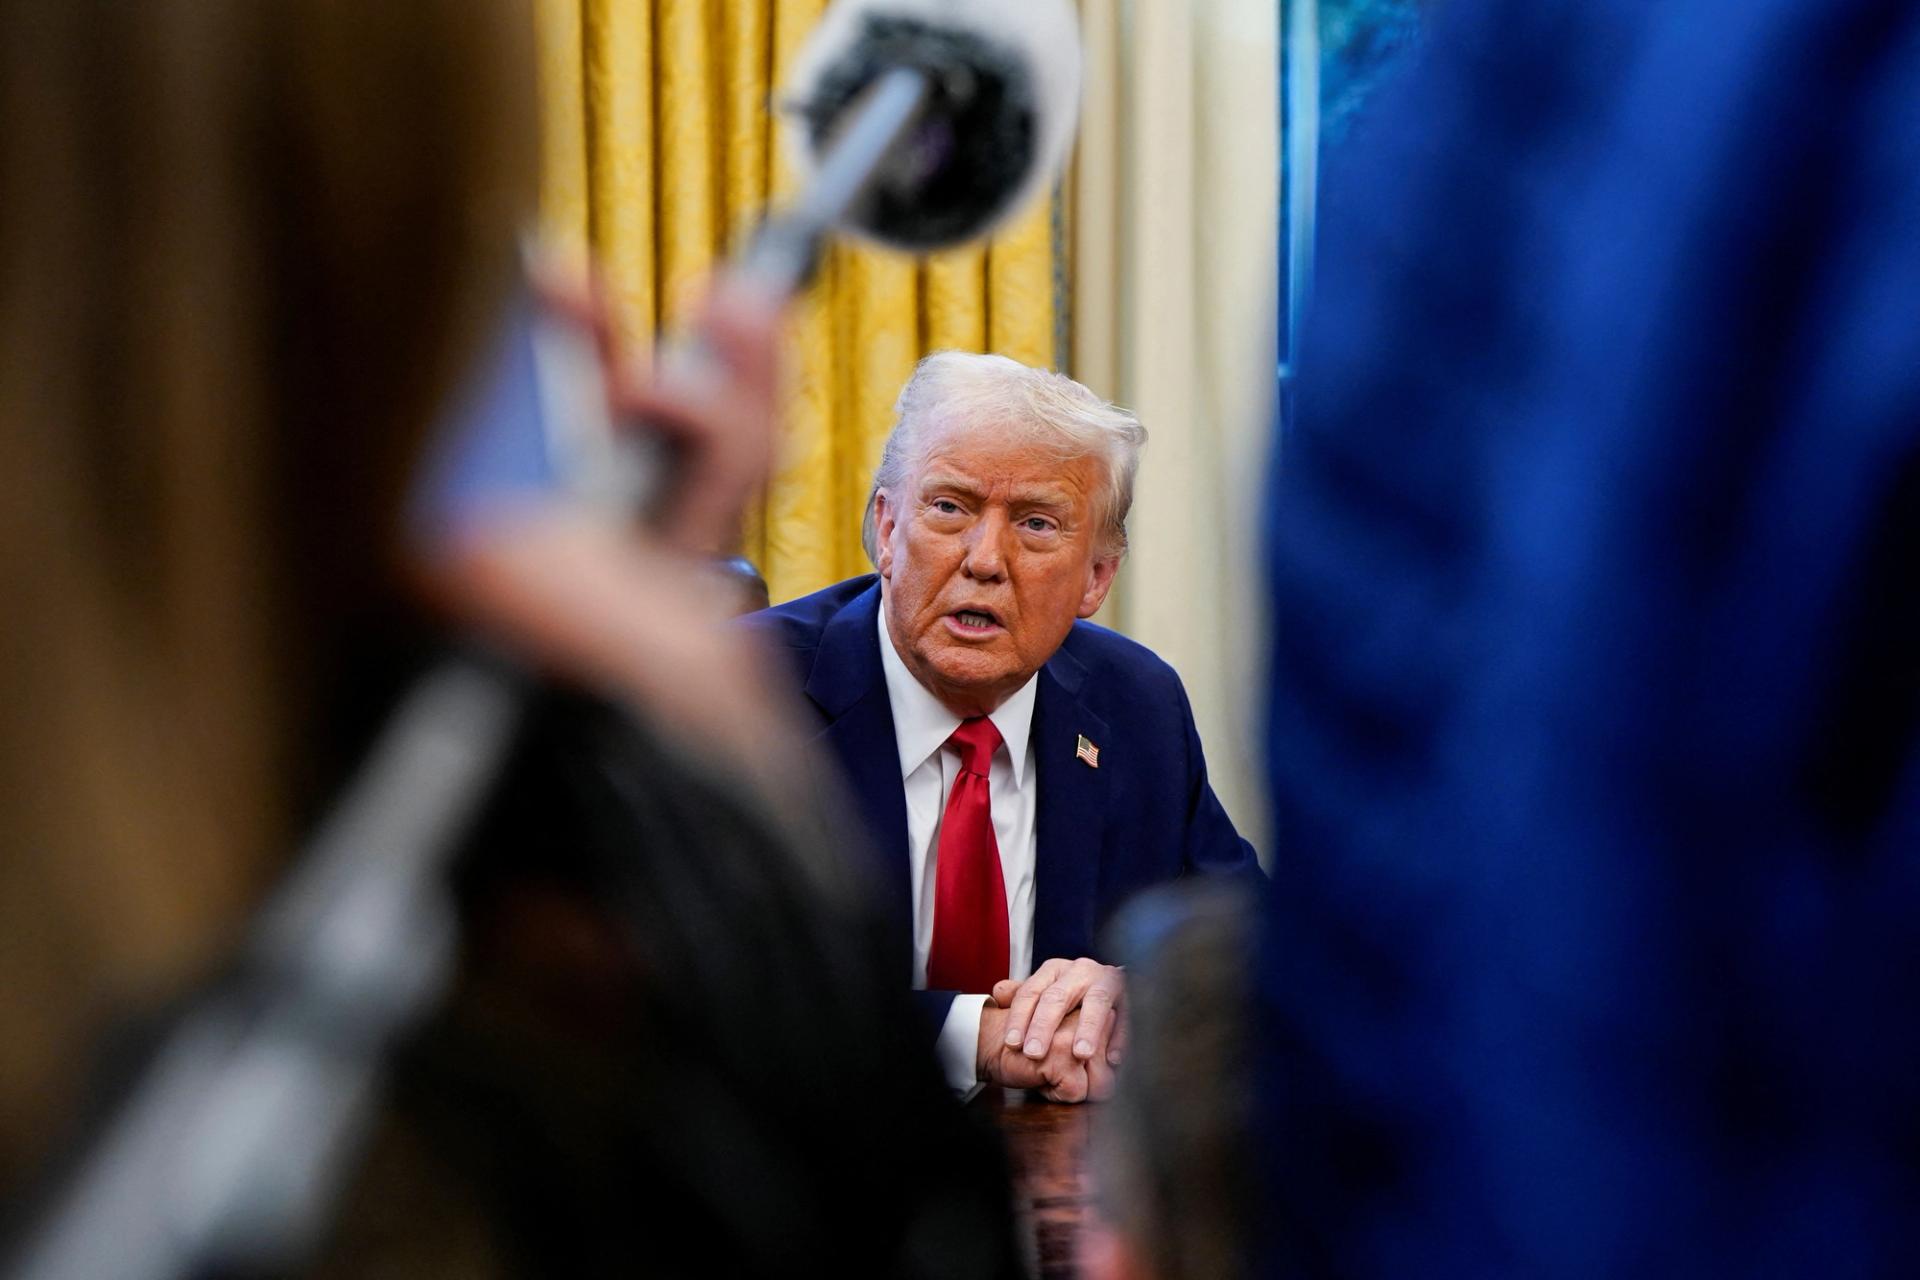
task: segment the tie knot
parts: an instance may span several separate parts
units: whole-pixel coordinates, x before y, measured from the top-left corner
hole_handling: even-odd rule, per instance
[[[984,777],[988,775],[992,756],[1003,740],[990,719],[982,717],[963,720],[947,741],[961,753],[963,770]]]

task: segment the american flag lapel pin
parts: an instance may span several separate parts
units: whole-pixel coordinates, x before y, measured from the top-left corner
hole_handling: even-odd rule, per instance
[[[1076,758],[1096,770],[1099,766],[1099,749],[1085,735],[1077,735]]]

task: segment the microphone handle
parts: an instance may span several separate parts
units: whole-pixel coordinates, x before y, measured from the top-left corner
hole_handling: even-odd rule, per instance
[[[822,242],[866,196],[886,160],[919,120],[932,88],[927,73],[913,68],[897,67],[886,71],[871,87],[824,152],[811,181],[791,205],[767,219],[731,273],[761,293],[784,298],[798,292],[812,275]]]
[[[514,740],[529,685],[525,675],[488,655],[449,658],[414,685],[255,930],[234,983],[195,1006],[173,1029],[51,1215],[5,1272],[16,1280],[187,1280],[203,1275],[272,1273],[292,1264],[323,1229],[340,1177],[364,1136],[387,1048],[440,1000],[453,969],[457,930],[445,872]]]

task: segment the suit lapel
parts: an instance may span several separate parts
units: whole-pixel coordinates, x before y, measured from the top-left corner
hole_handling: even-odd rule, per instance
[[[805,691],[828,721],[814,741],[831,748],[851,785],[873,846],[887,907],[909,921],[912,917],[907,818],[893,719],[878,647],[877,616],[881,591],[876,578],[874,585],[843,607],[825,626]]]
[[[1033,732],[1037,783],[1035,922],[1033,964],[1055,957],[1074,958],[1092,953],[1100,862],[1107,808],[1108,772],[1088,766],[1075,756],[1081,735],[1105,749],[1110,743],[1106,722],[1088,709],[1082,699],[1086,674],[1079,662],[1063,649],[1042,668],[1037,689]]]

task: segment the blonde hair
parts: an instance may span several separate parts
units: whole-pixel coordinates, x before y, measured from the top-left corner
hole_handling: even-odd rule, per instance
[[[335,690],[327,675],[397,592],[393,535],[412,457],[423,430],[497,304],[533,183],[528,15],[508,0],[160,0],[119,6],[21,0],[0,11],[0,539],[0,706],[0,1188],[30,1162],[103,1010],[178,984],[224,943],[326,777],[309,726]]]
[[[876,498],[883,491],[893,496],[923,458],[934,432],[991,428],[1015,432],[1023,440],[1065,459],[1093,456],[1103,463],[1103,483],[1098,494],[1101,555],[1121,557],[1127,549],[1126,522],[1146,431],[1133,413],[1109,403],[1064,374],[1027,366],[1000,355],[942,351],[923,358],[897,398],[893,428],[883,448],[863,516],[862,541],[870,560],[877,560]]]

